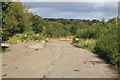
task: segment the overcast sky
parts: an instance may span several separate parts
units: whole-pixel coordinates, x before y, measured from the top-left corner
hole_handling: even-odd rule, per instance
[[[27,5],[31,6],[30,10],[28,11],[35,13],[40,16],[44,18],[60,18],[75,19],[98,19],[105,18],[107,20],[114,17],[118,16],[118,2],[27,2]]]

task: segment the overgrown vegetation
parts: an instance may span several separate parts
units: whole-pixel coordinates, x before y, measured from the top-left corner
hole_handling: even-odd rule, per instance
[[[12,37],[8,40],[5,42],[14,44],[17,43],[40,43],[42,41],[47,42],[47,41],[43,34],[37,33],[37,34],[33,32],[24,32],[26,33],[17,34]]]
[[[112,64],[118,67],[120,67],[120,55],[118,43],[119,43],[118,34],[119,30],[118,29],[118,25],[120,21],[120,20],[118,17],[111,19],[106,22],[105,22],[103,18],[102,21],[96,20],[89,20],[71,19],[44,19],[41,17],[30,12],[28,12],[29,8],[30,7],[27,7],[20,2],[3,2],[2,5],[2,38],[3,42],[14,43],[23,42],[21,43],[32,42],[39,42],[42,40],[46,41],[47,43],[46,38],[49,37],[53,38],[56,37],[63,37],[74,36],[74,37],[79,39],[79,41],[77,41],[75,40],[73,44],[82,48],[84,48],[95,52],[103,58],[105,59]]]
[[[28,8],[27,7],[22,5],[23,4],[19,2],[13,3],[15,2],[3,2],[2,5],[3,8],[2,9],[3,12],[2,17],[3,17],[2,20],[2,32],[3,30],[2,37],[3,35],[2,40],[4,41],[8,40],[8,39],[17,33],[22,33],[26,31],[30,31],[31,27],[31,22],[29,20],[31,16],[30,17],[30,13],[28,13]]]
[[[90,27],[93,23],[100,22],[99,20],[91,20],[93,21],[88,20],[72,19],[60,19],[62,18],[58,19],[44,19],[41,17],[30,12],[28,12],[29,8],[30,7],[26,7],[26,5],[22,5],[22,3],[20,2],[3,2],[2,5],[2,13],[3,11],[2,18],[3,16],[2,21],[2,27],[3,41],[6,41],[13,37],[15,35],[21,33],[35,31],[33,32],[42,34],[46,37],[62,37],[75,36],[78,31],[78,30],[90,28]]]
[[[90,50],[90,51],[95,52],[94,48],[96,44],[96,40],[92,39],[93,38],[89,39],[83,39],[81,37],[79,41],[76,41],[73,43],[72,44],[78,47]]]
[[[106,22],[103,20],[102,22],[98,22],[98,23],[92,25],[90,28],[78,30],[77,35],[76,33],[76,37],[80,38],[80,40],[78,41],[74,41],[74,43],[73,44],[82,48],[88,49],[89,50],[95,52],[103,58],[108,62],[116,66],[116,67],[120,67],[120,54],[119,49],[120,49],[118,45],[119,44],[118,29],[119,31],[118,26],[118,22],[119,24],[120,20],[117,16],[116,18],[111,19]]]
[[[102,32],[99,38],[96,43],[95,49],[98,54],[102,57],[108,61],[112,64],[116,66],[120,66],[120,53],[118,52],[120,48],[119,49],[118,43],[119,39],[118,41],[118,19],[120,21],[118,18],[114,18],[110,20],[106,23],[106,26],[104,30]]]

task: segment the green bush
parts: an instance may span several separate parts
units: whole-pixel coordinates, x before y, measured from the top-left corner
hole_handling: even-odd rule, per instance
[[[88,39],[92,38],[94,39],[98,38],[100,33],[99,34],[99,29],[97,28],[91,27],[87,29],[79,29],[76,34],[76,37],[83,38],[87,38],[85,39],[90,38]]]
[[[106,22],[105,23],[103,19],[102,22],[97,23],[93,24],[90,28],[84,29],[79,29],[76,34],[76,37],[85,39],[83,40],[80,39],[79,43],[76,43],[74,40],[74,45],[76,45],[82,48],[89,49],[87,50],[92,50],[94,51],[108,62],[118,67],[120,67],[120,53],[119,38],[118,31],[119,33],[118,22],[120,23],[120,19],[117,17],[112,19],[111,19]],[[88,41],[86,40],[91,38],[96,39],[96,42],[92,41],[91,42],[90,44],[90,40]],[[85,42],[87,41],[87,43]]]
[[[118,52],[118,47],[117,36],[107,35],[109,36],[101,36],[99,40],[97,41],[95,49],[98,54],[105,59],[111,63],[117,66],[118,64],[118,59],[116,58],[120,57],[119,53]]]
[[[118,26],[116,24],[112,24],[111,22],[111,26],[105,28],[102,32],[102,33],[99,38],[97,42],[96,43],[95,50],[99,55],[110,63],[114,65],[119,67],[120,65],[120,53],[117,51],[119,50],[118,43]]]

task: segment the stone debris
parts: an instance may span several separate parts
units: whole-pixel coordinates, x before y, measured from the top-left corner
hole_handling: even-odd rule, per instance
[[[2,66],[7,66],[7,64],[2,64]]]
[[[80,71],[78,70],[73,70],[76,71]]]
[[[86,62],[83,63],[86,64]]]
[[[1,43],[1,46],[4,46],[9,47],[11,45],[6,43]]]
[[[6,73],[1,76],[4,77],[8,75]]]
[[[16,66],[15,69],[18,69]]]
[[[25,52],[28,53],[28,51]]]

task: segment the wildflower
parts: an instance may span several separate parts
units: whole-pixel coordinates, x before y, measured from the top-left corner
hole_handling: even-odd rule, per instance
[[[24,36],[27,37],[27,35]]]
[[[37,38],[39,35],[40,34],[37,34]]]
[[[20,40],[17,40],[17,43],[20,43]]]
[[[43,43],[45,43],[45,41],[40,41]]]

